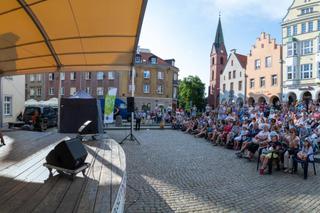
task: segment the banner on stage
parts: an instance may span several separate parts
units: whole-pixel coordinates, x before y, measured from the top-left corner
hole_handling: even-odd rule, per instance
[[[117,92],[117,88],[110,88],[107,95],[105,97],[104,117],[104,123],[107,124],[113,123],[114,119],[113,120],[114,115],[113,111],[114,113],[115,101]]]

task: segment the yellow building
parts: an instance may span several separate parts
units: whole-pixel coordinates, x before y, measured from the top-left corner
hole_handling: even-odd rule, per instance
[[[319,69],[320,65],[320,41],[319,37],[320,25],[320,1],[312,0],[294,0],[282,22],[283,46],[283,57],[284,61],[283,66],[283,100],[290,102],[297,100],[318,100],[320,91],[319,85],[320,81]]]
[[[139,110],[143,109],[152,110],[156,108],[162,108],[166,109],[171,108],[175,110],[177,106],[178,81],[178,77],[179,69],[175,65],[175,60],[173,59],[165,60],[153,54],[147,49],[140,49],[136,55],[135,66],[136,73],[135,80],[135,108],[139,109]],[[125,74],[123,73],[120,78],[120,94],[122,94],[122,98],[131,96],[132,87],[131,82],[131,72]]]
[[[249,55],[248,56],[248,61],[246,71],[247,79],[246,83],[247,91],[248,104],[251,105],[255,103],[266,103],[275,104],[280,101],[281,97],[281,93],[282,71],[281,67],[282,55],[282,46],[276,43],[276,39],[271,38],[270,34],[263,33],[262,32],[260,36],[252,47]]]

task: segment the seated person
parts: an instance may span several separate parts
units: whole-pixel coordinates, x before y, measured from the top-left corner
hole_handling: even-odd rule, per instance
[[[253,138],[255,138],[260,132],[259,128],[259,124],[258,123],[254,123],[252,129],[249,130],[248,140],[244,142],[243,142],[240,152],[239,152],[236,154],[240,157],[242,157],[243,154],[248,151],[247,149],[249,144],[252,143]],[[253,156],[248,154],[247,152],[246,157],[250,160],[251,160]],[[260,135],[259,138],[261,137]]]
[[[236,150],[240,149],[242,143],[248,139],[249,132],[248,130],[248,126],[243,124],[242,126],[242,130],[240,131],[240,135],[234,138],[234,149]]]
[[[227,125],[224,126],[223,131],[223,132],[219,134],[217,140],[217,144],[222,145],[224,145],[226,141],[227,137],[227,135],[231,132],[233,124],[233,121],[232,120],[228,120],[228,121]]]
[[[195,135],[195,137],[204,137],[207,133],[208,126],[209,125],[205,124],[198,133],[198,134]]]
[[[303,160],[304,161],[308,160],[308,155],[311,155],[313,153],[313,149],[311,140],[308,138],[306,138],[303,145],[302,150],[297,153],[297,157],[299,160]],[[313,156],[310,156],[310,160],[313,161]]]
[[[3,135],[0,129],[0,140],[2,145],[6,145],[4,140]]]
[[[263,175],[266,168],[270,160],[274,159],[279,158],[279,153],[282,147],[281,143],[279,142],[279,138],[277,133],[275,132],[271,132],[270,135],[271,140],[268,144],[267,147],[262,150],[262,153],[260,157],[260,162],[261,160],[262,164],[259,171],[260,175]]]
[[[248,158],[250,161],[253,157],[255,152],[260,148],[264,148],[266,147],[268,142],[269,132],[268,126],[269,125],[265,124],[261,126],[263,129],[252,139],[252,143],[248,144],[246,148],[247,148],[248,152]]]
[[[300,139],[297,135],[296,130],[297,129],[293,128],[291,129],[290,130],[290,135],[285,138],[285,142],[288,146],[288,148],[285,152],[284,157],[284,172],[292,172],[293,164],[293,158],[297,155],[299,148]]]
[[[231,132],[229,132],[228,136],[227,134],[226,145],[231,145],[233,148],[233,142],[235,137],[237,137],[240,133],[241,128],[241,124],[239,120],[235,125],[233,125]]]

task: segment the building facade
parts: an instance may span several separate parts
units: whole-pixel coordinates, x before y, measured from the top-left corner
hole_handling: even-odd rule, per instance
[[[156,108],[163,108],[165,109],[172,108],[174,111],[177,107],[178,83],[178,79],[179,69],[175,65],[175,59],[164,60],[150,52],[150,50],[144,49],[139,49],[136,55],[135,64],[135,68],[136,72],[134,86],[135,84],[135,108],[141,110],[152,110]],[[127,97],[131,96],[132,89],[132,84],[131,71],[126,76],[121,83],[122,91],[126,91],[122,96],[122,97],[126,96]]]
[[[227,63],[223,72],[220,76],[220,103],[222,104],[229,103],[227,104],[235,103],[240,106],[244,105],[246,98],[246,74],[247,56],[236,53],[236,50],[232,50],[228,58]]]
[[[248,61],[246,70],[247,80],[247,100],[249,105],[253,105],[256,103],[266,103],[275,104],[281,100],[281,96],[282,92],[281,90],[282,78],[282,46],[276,43],[276,40],[272,38],[269,34],[261,33],[260,37],[256,41],[256,42],[252,47],[249,55],[248,56]]]
[[[219,102],[219,97],[221,88],[220,87],[220,76],[222,73],[225,67],[227,60],[227,53],[224,41],[222,26],[220,16],[219,18],[218,25],[216,33],[215,41],[212,46],[212,49],[210,55],[210,84],[208,94],[208,104],[212,107],[214,108],[218,106]]]
[[[18,116],[22,111],[23,113],[25,98],[25,77],[24,75],[20,75],[18,76],[14,76],[4,77],[0,78],[1,80],[1,84],[0,82],[1,87],[0,89],[2,100],[1,99],[2,109],[2,121],[4,124],[10,122],[15,122]]]
[[[282,22],[283,52],[283,57],[284,61],[283,66],[283,100],[290,103],[296,100],[302,101],[319,100],[320,88],[320,39],[319,35],[320,27],[320,1],[314,0],[294,0]]]
[[[60,89],[61,97],[67,97],[71,96],[76,92],[81,90],[86,92],[94,97],[99,98],[103,98],[107,93],[109,88],[112,87],[118,88],[118,97],[121,91],[119,91],[120,85],[119,87],[121,72],[115,71],[110,71],[108,72],[66,72],[56,73],[34,74],[26,75],[26,99],[47,100],[58,97],[59,85],[61,78],[61,87]]]

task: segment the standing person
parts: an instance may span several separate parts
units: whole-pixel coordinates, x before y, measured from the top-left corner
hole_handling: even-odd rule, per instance
[[[4,140],[3,135],[0,129],[0,140],[2,145],[6,145]]]
[[[134,129],[139,130],[140,130],[141,119],[141,115],[137,110],[136,112],[136,116],[135,114],[136,120],[136,128]]]

